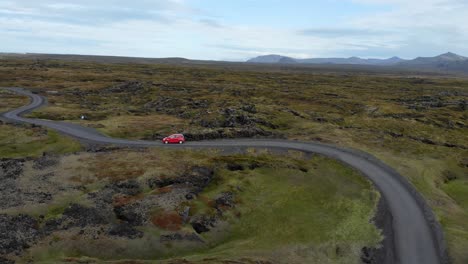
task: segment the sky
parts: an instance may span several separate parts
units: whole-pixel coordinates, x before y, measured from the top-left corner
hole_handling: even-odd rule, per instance
[[[410,58],[421,56],[434,56],[449,51],[468,56],[468,0],[269,0],[80,0],[0,0],[0,52],[110,55],[144,57],[183,57],[193,59],[242,61],[259,55],[278,54],[298,58],[359,56],[366,58],[385,58],[395,56]]]

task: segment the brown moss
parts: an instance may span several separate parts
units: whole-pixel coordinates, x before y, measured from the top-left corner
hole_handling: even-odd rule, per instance
[[[134,196],[122,195],[120,194],[113,197],[113,206],[115,207],[124,206],[128,204],[130,204],[138,200],[140,200],[143,198],[143,194],[141,194]]]
[[[167,186],[165,187],[164,187],[157,189],[157,193],[162,194],[168,193],[172,192],[173,188],[171,186]]]
[[[166,230],[175,231],[176,231],[180,230],[183,222],[182,218],[178,213],[174,211],[169,211],[171,212],[161,212],[153,216],[151,220],[154,225]]]

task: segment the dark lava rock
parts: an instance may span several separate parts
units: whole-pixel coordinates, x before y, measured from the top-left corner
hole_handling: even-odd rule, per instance
[[[54,157],[48,155],[44,153],[43,156],[35,160],[33,166],[34,169],[39,170],[45,169],[47,168],[55,165],[58,164],[58,159]]]
[[[124,221],[133,226],[139,226],[143,225],[145,217],[140,213],[136,210],[136,204],[132,204],[130,205],[122,206],[118,206],[114,207],[114,212],[117,218],[120,220]]]
[[[100,225],[109,223],[109,219],[101,211],[96,208],[89,208],[76,204],[71,204],[63,213],[63,219],[69,221],[68,227],[74,226],[78,226],[82,227]]]
[[[191,225],[198,234],[204,233],[210,231],[211,228],[215,227],[217,220],[215,217],[209,217],[203,216],[196,219],[194,220],[190,223]]]
[[[42,231],[45,236],[49,235],[55,231],[58,230],[63,229],[62,227],[62,223],[64,222],[62,218],[58,219],[52,219],[47,221],[42,229]]]
[[[204,109],[208,108],[209,104],[210,103],[206,100],[195,100],[191,98],[188,99],[188,103],[187,105],[194,109]]]
[[[220,209],[224,207],[228,207],[231,208],[235,206],[234,199],[234,194],[231,192],[227,192],[219,195],[215,200],[215,207],[218,209]]]
[[[114,195],[116,194],[115,190],[111,188],[102,188],[104,189],[98,191],[89,193],[87,194],[89,199],[94,201],[94,203],[100,205],[97,207],[105,207],[111,204],[112,204]]]
[[[274,135],[272,132],[263,130],[262,128],[248,126],[243,128],[232,128],[213,130],[199,132],[195,133],[185,132],[184,135],[186,139],[190,141],[209,140],[215,139],[234,138],[240,138],[263,137],[270,137]]]
[[[218,120],[209,120],[201,119],[199,122],[200,126],[207,128],[216,128],[221,126],[221,125]]]
[[[249,163],[249,169],[252,170],[257,169],[255,168],[260,168],[261,166],[261,164],[260,163],[256,161],[253,161]]]
[[[86,152],[93,153],[106,153],[121,149],[121,147],[112,147],[96,145],[90,145],[86,147]]]
[[[24,215],[12,216],[1,214],[0,217],[0,254],[4,255],[12,253],[18,254],[25,249],[30,247],[39,237],[40,233],[38,230],[39,225],[36,219],[30,216]]]
[[[458,178],[456,174],[451,171],[445,170],[444,172],[443,170],[442,176],[443,182],[446,184],[457,179]]]
[[[176,233],[172,234],[166,235],[161,235],[160,237],[160,241],[163,243],[175,241],[181,241],[186,240],[184,241],[200,242],[204,243],[204,242],[197,234],[193,233],[187,234]]]
[[[462,111],[466,111],[468,108],[468,100],[460,100],[458,103],[459,110]]]
[[[187,132],[189,133],[184,133],[185,138],[190,141],[208,140],[212,139],[216,139],[225,138],[225,136],[223,136],[223,131],[221,130],[214,130],[210,131],[206,131],[194,133]]]
[[[257,113],[257,110],[255,105],[251,104],[246,104],[241,107],[242,110],[247,112],[250,113],[254,114]]]
[[[226,108],[224,111],[225,121],[220,125],[223,127],[231,127],[244,126],[249,125],[254,123],[251,117],[241,112],[239,112],[235,109],[230,108]]]
[[[108,185],[107,188],[111,188],[112,189],[117,193],[126,194],[124,195],[134,196],[142,192],[142,188],[139,183],[135,180],[129,180],[125,181],[122,181]]]
[[[231,163],[227,164],[227,169],[231,171],[240,171],[244,170],[244,167],[240,164]]]
[[[0,180],[7,179],[17,179],[20,174],[22,173],[23,169],[23,164],[25,160],[23,159],[1,159],[0,162]]]
[[[185,195],[185,198],[188,200],[192,200],[196,198],[196,194],[192,193],[189,193]]]
[[[374,259],[375,251],[375,249],[373,248],[364,247],[361,252],[361,261],[364,263],[369,264],[376,263]]]
[[[467,158],[463,158],[459,163],[459,166],[463,168],[468,168],[468,157],[465,157]]]
[[[11,260],[1,257],[0,258],[0,264],[13,264],[16,262],[12,260]]]
[[[108,92],[117,93],[128,92],[133,93],[138,92],[144,90],[145,86],[146,85],[142,82],[138,81],[127,81],[122,83],[106,89],[103,91]]]
[[[186,106],[187,102],[181,99],[177,98],[174,98],[162,96],[157,99],[144,105],[144,109],[151,110],[168,114],[181,114],[180,107],[185,106]]]
[[[35,202],[41,204],[43,204],[47,202],[52,200],[52,194],[45,192],[26,192],[24,193],[23,194],[23,201],[28,201]]]
[[[2,201],[0,204],[0,209],[5,209],[10,207],[19,206],[24,204],[24,200],[20,189],[18,185],[18,180],[23,170],[23,166],[24,160],[20,159],[0,159],[0,200]]]
[[[148,181],[148,185],[153,189],[157,187],[159,188],[171,185],[178,184],[184,184],[194,186],[197,192],[202,190],[210,183],[214,175],[213,169],[206,167],[198,166],[194,166],[187,171],[181,176],[173,178],[151,179]]]
[[[143,232],[135,229],[134,227],[127,223],[122,223],[115,225],[111,226],[109,230],[108,231],[108,235],[113,236],[124,237],[132,239],[140,238],[143,237]]]

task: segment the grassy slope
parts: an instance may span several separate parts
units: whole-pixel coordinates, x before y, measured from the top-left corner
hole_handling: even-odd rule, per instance
[[[128,127],[137,132],[135,137],[144,137],[156,133],[164,134],[170,131],[196,132],[210,130],[201,126],[199,120],[222,120],[223,108],[237,108],[245,104],[255,104],[257,109],[256,117],[267,120],[278,127],[273,130],[288,137],[306,140],[319,140],[362,149],[374,154],[392,166],[409,179],[426,198],[437,214],[446,231],[450,252],[456,263],[465,263],[468,259],[468,226],[467,189],[468,175],[466,158],[468,154],[466,149],[431,145],[452,144],[467,147],[467,110],[461,105],[468,91],[468,81],[462,79],[428,76],[400,75],[379,73],[317,72],[286,69],[273,72],[247,68],[227,69],[212,67],[190,67],[163,65],[103,65],[83,63],[41,62],[33,71],[29,69],[30,61],[16,61],[3,64],[0,75],[17,76],[9,81],[3,81],[3,85],[23,85],[27,87],[46,87],[63,92],[63,95],[50,96],[52,107],[35,113],[35,117],[77,120],[80,113],[90,114],[92,125],[111,135],[128,136]],[[168,118],[163,114],[141,106],[161,96],[183,99],[184,104],[173,108],[183,110],[185,119],[178,116],[177,111]],[[139,80],[146,84],[144,93],[112,93],[102,96],[92,91],[102,91],[126,80]],[[200,109],[187,106],[188,98],[207,102],[207,106]],[[70,92],[78,90],[89,91],[84,97],[78,97]],[[158,120],[167,120],[170,124],[161,124]],[[114,120],[121,121],[122,125],[115,125]]]
[[[371,225],[363,224],[369,222],[373,214],[371,203],[375,205],[377,194],[370,190],[368,183],[359,179],[359,175],[353,171],[333,161],[323,158],[314,158],[313,163],[317,166],[307,173],[289,169],[258,169],[251,173],[223,172],[224,189],[228,190],[239,181],[247,181],[248,186],[241,196],[242,204],[238,210],[241,216],[241,220],[231,220],[233,225],[229,234],[220,245],[200,255],[195,255],[188,258],[197,260],[208,257],[230,257],[237,258],[250,255],[263,257],[276,260],[280,263],[359,263],[359,251],[366,243],[377,244],[379,240],[379,235]],[[209,197],[218,191],[210,190],[205,194]],[[296,254],[295,251],[301,251],[303,254]]]
[[[0,125],[0,158],[36,157],[40,156],[45,152],[53,154],[60,154],[78,151],[81,149],[80,144],[76,141],[64,136],[60,135],[56,132],[39,128],[32,128],[20,126],[4,125]]]

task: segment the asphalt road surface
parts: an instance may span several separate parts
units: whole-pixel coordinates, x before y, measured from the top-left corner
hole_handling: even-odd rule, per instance
[[[30,104],[2,114],[3,119],[7,121],[34,124],[50,128],[88,143],[92,143],[125,146],[178,148],[213,148],[227,150],[234,150],[249,147],[294,150],[321,154],[343,162],[355,168],[372,181],[385,199],[393,218],[392,224],[393,228],[394,254],[396,259],[385,261],[389,263],[416,264],[434,264],[447,262],[445,244],[440,226],[435,219],[434,215],[422,197],[406,180],[394,170],[369,154],[359,151],[320,143],[267,139],[263,140],[249,139],[216,140],[212,141],[188,142],[183,145],[165,145],[160,142],[120,139],[107,137],[92,129],[64,122],[24,118],[21,115],[40,107],[46,103],[45,98],[21,88],[4,88],[22,95],[27,96],[31,99]]]

